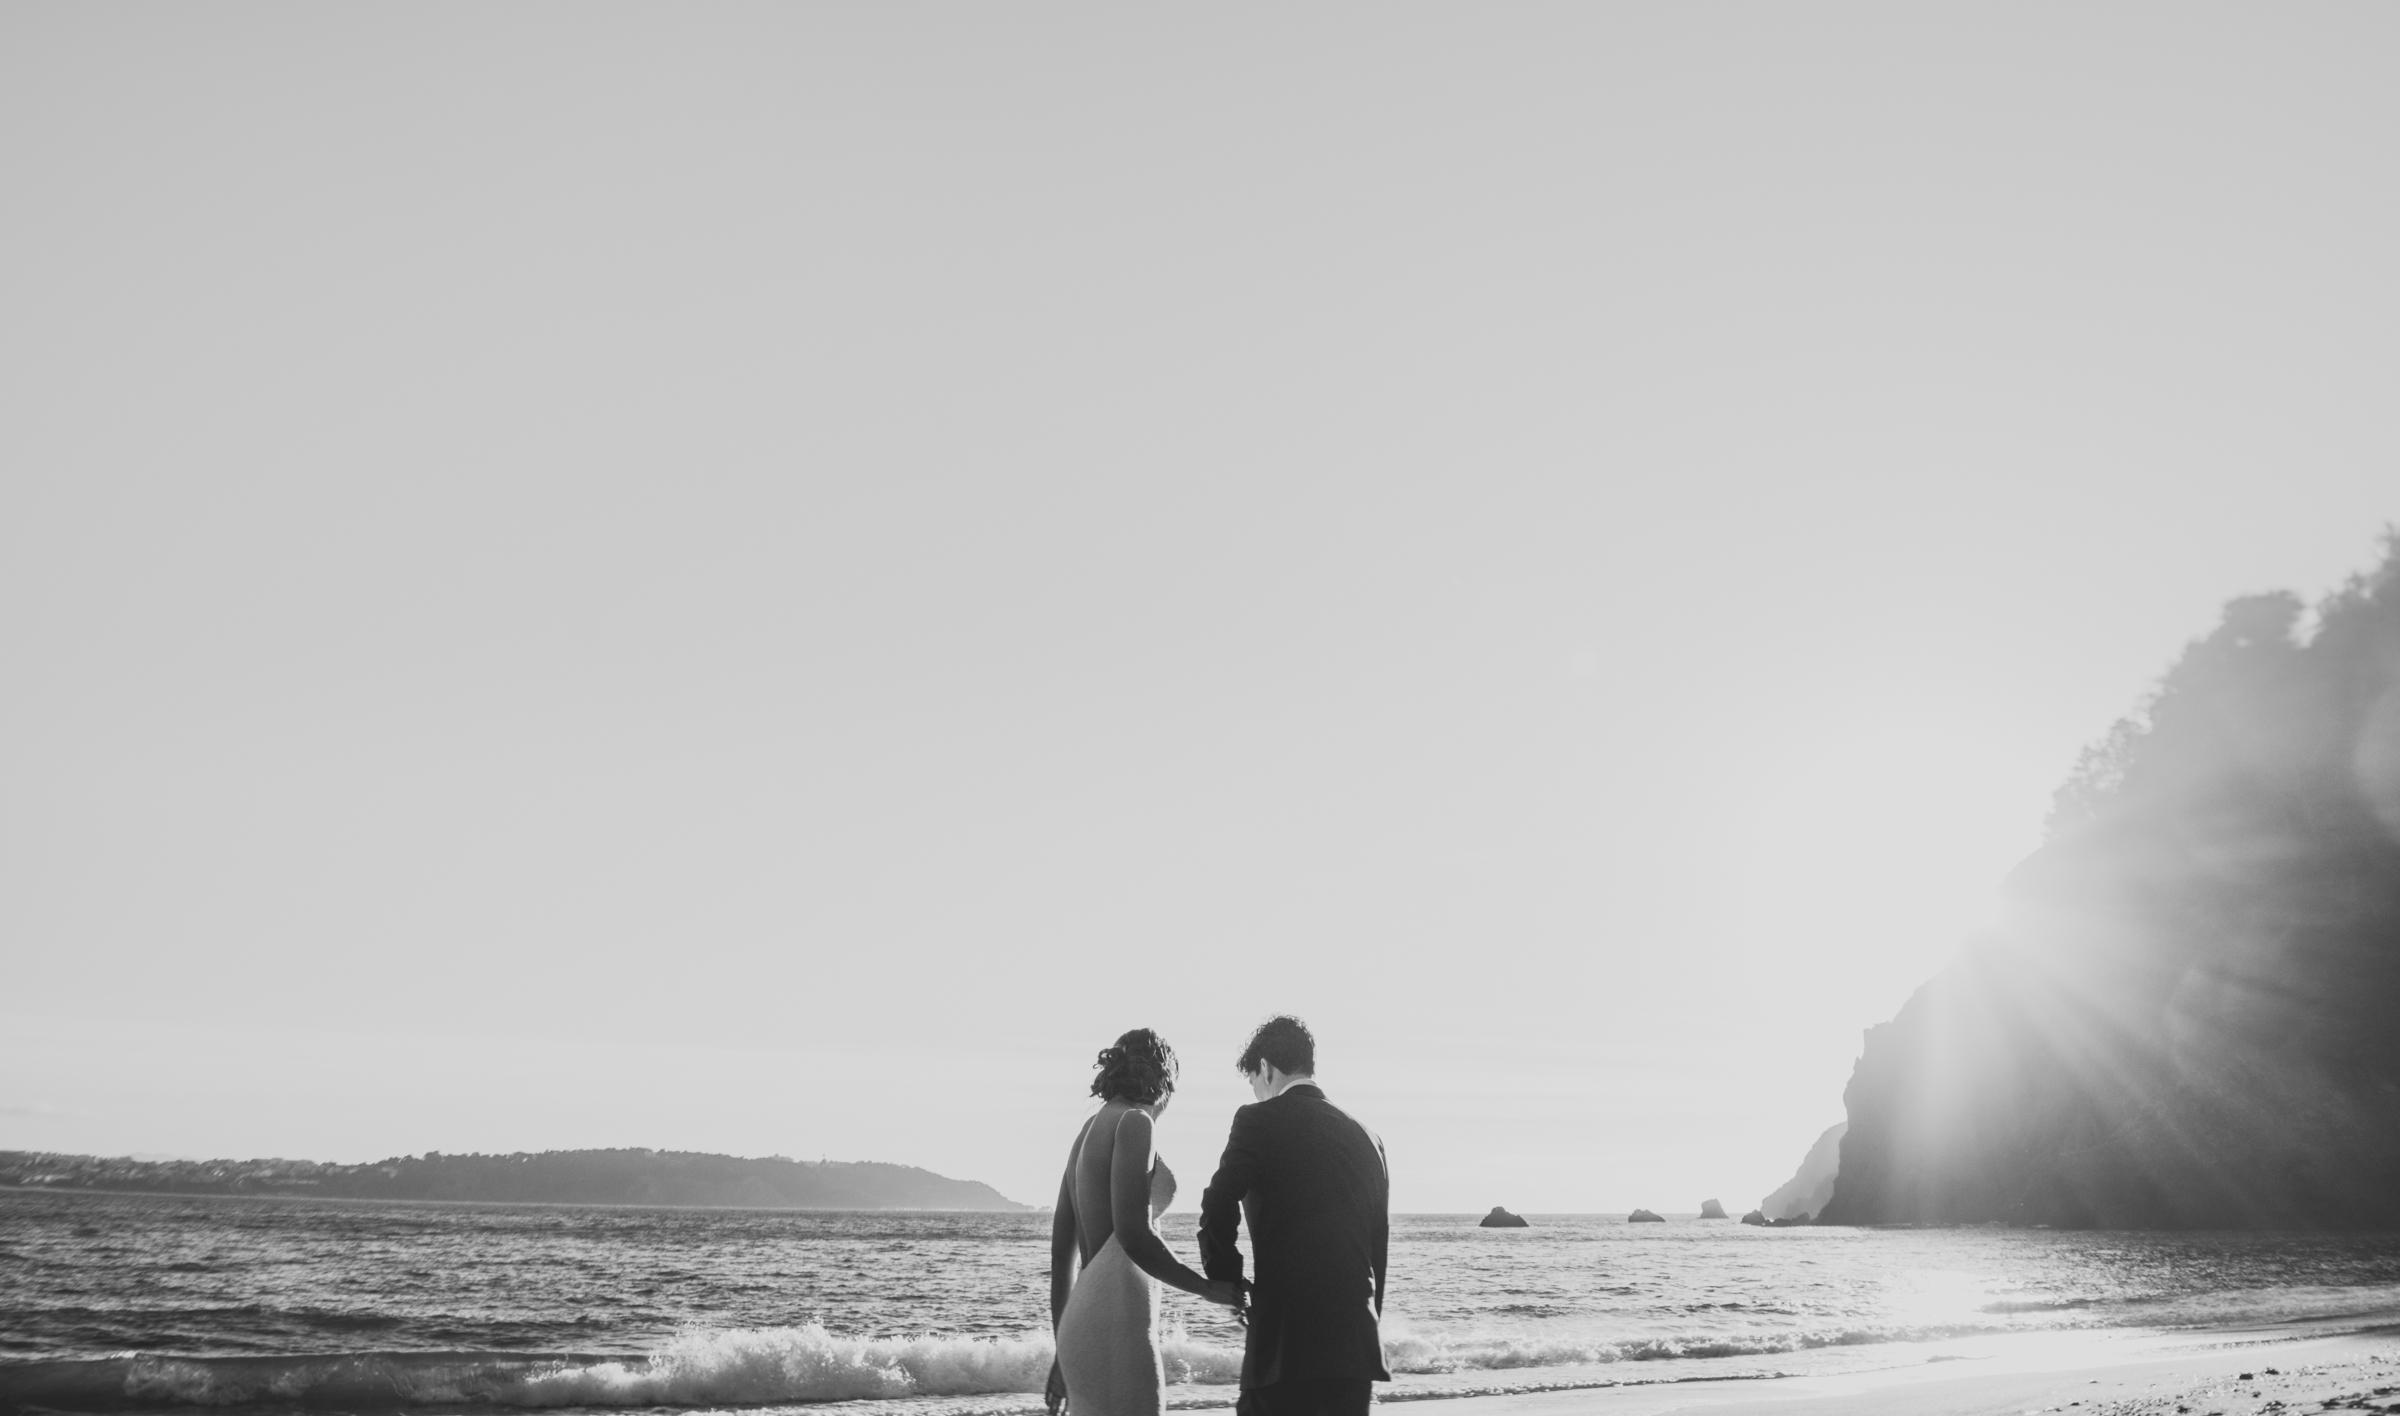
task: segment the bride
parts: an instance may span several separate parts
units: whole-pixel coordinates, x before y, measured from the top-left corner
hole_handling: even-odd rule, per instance
[[[1242,1287],[1233,1281],[1207,1280],[1174,1258],[1152,1225],[1176,1194],[1173,1173],[1153,1153],[1153,1126],[1171,1099],[1177,1072],[1174,1052],[1147,1028],[1131,1030],[1099,1054],[1091,1091],[1103,1104],[1082,1128],[1070,1153],[1053,1216],[1051,1302],[1057,1355],[1047,1383],[1046,1401],[1052,1416],[1155,1416],[1161,1411],[1164,1379],[1157,1338],[1158,1282],[1238,1309]]]

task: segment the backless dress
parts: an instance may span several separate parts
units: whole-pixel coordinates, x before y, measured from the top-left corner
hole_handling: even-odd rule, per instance
[[[1067,1388],[1067,1416],[1158,1416],[1162,1408],[1164,1375],[1158,1337],[1159,1283],[1133,1263],[1113,1231],[1077,1275],[1056,1330],[1057,1360]],[[1168,1207],[1175,1193],[1175,1177],[1162,1160],[1152,1169],[1150,1205],[1153,1218]],[[1090,1131],[1079,1141],[1077,1173],[1081,1171],[1080,1148],[1097,1140],[1113,1146],[1114,1134],[1096,1139]]]

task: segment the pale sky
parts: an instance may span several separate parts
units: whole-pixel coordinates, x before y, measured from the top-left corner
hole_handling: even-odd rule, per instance
[[[0,24],[0,1148],[361,1160],[403,1152],[633,1145],[907,1162],[1048,1200],[1099,1048],[1128,1026],[1157,1026],[1188,1060],[1161,1146],[1196,1187],[1243,1092],[1229,1063],[1264,1014],[1297,1010],[1318,1029],[1326,1087],[1387,1140],[1402,1210],[1750,1206],[1833,1120],[1859,1042],[1976,927],[2072,762],[2236,593],[2333,588],[2400,513],[2400,9],[2388,5],[202,6],[9,3]]]

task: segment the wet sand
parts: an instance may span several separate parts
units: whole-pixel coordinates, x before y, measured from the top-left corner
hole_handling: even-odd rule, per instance
[[[1459,1398],[1425,1403],[1440,1416],[1795,1416],[2313,1416],[2365,1411],[2400,1413],[2400,1327],[2360,1332],[2219,1331],[2166,1334],[2080,1333],[1938,1345],[1924,1361],[1881,1371],[1740,1381],[1703,1381]]]

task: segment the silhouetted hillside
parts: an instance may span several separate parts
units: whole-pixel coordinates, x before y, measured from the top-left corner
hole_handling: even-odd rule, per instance
[[[2299,599],[2283,593],[2234,600],[2215,633],[2192,645],[2162,681],[2142,721],[2120,723],[2060,791],[2049,840],[2010,877],[2001,927],[1914,995],[1893,1021],[1871,1030],[1845,1097],[1850,1118],[1827,1222],[2009,1222],[2107,1226],[2390,1227],[2400,1223],[2400,537],[2387,536],[2385,563],[2327,600],[2306,634]]]
[[[280,1160],[163,1162],[0,1151],[0,1184],[185,1194],[278,1194],[349,1198],[856,1210],[898,1209],[984,1211],[1028,1211],[981,1182],[949,1179],[915,1167],[871,1162],[801,1163],[778,1157],[753,1159],[701,1153],[616,1149],[501,1155],[431,1153],[359,1165]]]
[[[1811,1217],[1826,1208],[1834,1191],[1838,1170],[1841,1140],[1847,1130],[1847,1123],[1836,1123],[1821,1135],[1806,1154],[1793,1176],[1760,1202],[1760,1210],[1769,1220]]]

